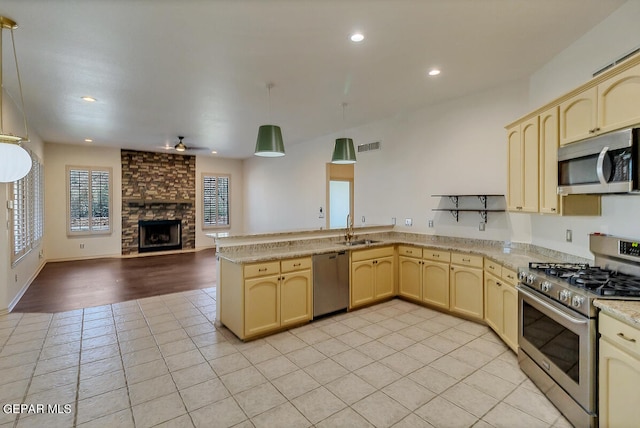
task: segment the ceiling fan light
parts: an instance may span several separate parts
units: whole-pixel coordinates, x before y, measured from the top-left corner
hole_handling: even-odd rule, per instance
[[[254,155],[264,157],[280,157],[285,155],[284,145],[282,136],[281,127],[274,125],[263,125],[258,128],[259,130]]]
[[[186,146],[181,141],[175,146],[175,150],[179,152],[184,152],[186,150]]]
[[[352,138],[340,138],[336,139],[331,163],[336,164],[352,164],[356,163],[356,155]]]
[[[30,155],[24,148],[16,144],[1,142],[0,145],[0,182],[6,183],[16,181],[27,175],[31,168],[32,162]]]

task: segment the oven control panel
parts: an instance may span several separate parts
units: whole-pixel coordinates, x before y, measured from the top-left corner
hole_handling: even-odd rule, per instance
[[[637,257],[640,257],[640,242],[625,241],[621,240],[619,242],[619,251],[621,255],[625,255]]]

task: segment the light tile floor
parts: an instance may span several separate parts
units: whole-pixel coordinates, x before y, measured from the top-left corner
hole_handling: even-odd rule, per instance
[[[566,427],[570,425],[518,368],[515,355],[486,327],[397,299],[361,310],[341,314],[259,340],[243,343],[226,329],[215,329],[215,288],[210,288],[55,314],[11,314],[0,317],[0,404],[0,427],[222,427],[470,427]],[[5,404],[58,405],[59,413],[41,413],[34,405],[25,413],[13,413]]]

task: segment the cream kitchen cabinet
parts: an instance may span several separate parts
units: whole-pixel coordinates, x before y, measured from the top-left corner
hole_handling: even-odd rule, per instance
[[[485,267],[484,278],[484,291],[485,295],[484,304],[484,313],[486,322],[514,352],[517,352],[518,299],[516,287],[517,280],[516,272],[506,268],[497,263],[485,258],[484,263]]]
[[[423,249],[422,286],[422,301],[434,306],[445,310],[449,310],[450,294],[450,262],[451,254],[446,251]]]
[[[560,104],[560,144],[564,145],[600,134],[635,125],[640,124],[640,104],[638,100],[640,96],[640,63],[632,67],[613,75],[597,84],[597,86],[589,87]]]
[[[422,258],[423,250],[420,248],[403,245],[398,246],[398,268],[399,272],[398,279],[398,295],[415,300],[422,300],[422,276],[423,262]]]
[[[450,311],[474,319],[484,320],[484,292],[483,269],[483,256],[458,253],[451,253],[450,280]]]
[[[507,129],[508,139],[508,176],[507,207],[508,211],[523,212],[538,212],[539,160],[539,145],[538,118],[537,116]]]
[[[221,279],[225,284],[220,293],[221,304],[219,306],[221,322],[242,339],[251,338],[273,332],[290,326],[304,323],[312,319],[312,290],[311,257],[247,264],[236,264],[223,259],[220,264]]]
[[[599,318],[599,329],[601,336],[599,340],[599,427],[628,427],[637,426],[640,416],[640,330],[618,320],[600,311]]]
[[[383,300],[395,296],[394,280],[395,276],[394,265],[394,246],[351,251],[350,255],[351,261],[351,265],[350,308],[354,308]]]

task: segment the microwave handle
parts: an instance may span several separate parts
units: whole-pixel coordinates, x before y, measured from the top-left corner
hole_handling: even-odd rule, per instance
[[[603,167],[605,158],[609,149],[609,147],[604,147],[600,153],[597,160],[596,169],[597,176],[599,180],[602,185],[606,185],[608,184],[607,180],[604,175]]]

